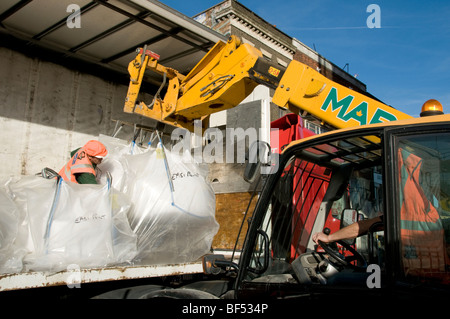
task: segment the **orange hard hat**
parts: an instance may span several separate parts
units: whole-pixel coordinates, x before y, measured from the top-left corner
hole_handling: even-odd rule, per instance
[[[90,140],[83,147],[87,155],[94,156],[92,157],[102,158],[106,157],[107,153],[108,153],[106,148],[101,142],[94,140]]]
[[[442,104],[438,101],[434,99],[430,99],[423,104],[422,109],[420,114],[421,118],[422,116],[439,115],[444,114]]]

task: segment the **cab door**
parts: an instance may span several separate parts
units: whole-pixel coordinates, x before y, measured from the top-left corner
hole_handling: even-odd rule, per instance
[[[386,220],[388,231],[386,235],[389,265],[389,272],[393,273],[392,285],[397,293],[405,293],[420,296],[429,296],[431,292],[450,293],[450,187],[450,131],[447,125],[429,127],[416,125],[406,128],[387,130],[385,149],[391,156],[387,157],[386,176],[390,180],[386,184]]]

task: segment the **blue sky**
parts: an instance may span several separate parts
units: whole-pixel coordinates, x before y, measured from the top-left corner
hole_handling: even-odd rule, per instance
[[[413,116],[418,116],[423,103],[430,98],[438,99],[444,107],[444,113],[450,113],[450,0],[409,1],[381,0],[364,1],[360,0],[347,1],[327,0],[285,0],[281,1],[241,0],[239,2],[288,35],[297,39],[313,49],[339,67],[344,68],[348,63],[348,70],[351,75],[355,75],[367,86],[367,90],[385,103]],[[171,0],[162,0],[164,4],[190,17],[207,9],[222,1],[191,0],[187,1]],[[366,21],[374,11],[366,12],[369,4],[377,4],[380,10],[379,20],[381,28],[369,28]]]

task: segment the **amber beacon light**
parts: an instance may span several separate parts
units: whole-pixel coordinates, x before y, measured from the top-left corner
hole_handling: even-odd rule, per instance
[[[420,115],[421,117],[425,116],[438,115],[444,114],[442,104],[438,101],[434,99],[430,99],[423,104]]]

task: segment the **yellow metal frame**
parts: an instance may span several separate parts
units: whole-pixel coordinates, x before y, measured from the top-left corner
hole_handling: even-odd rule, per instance
[[[412,117],[387,105],[335,82],[327,78],[311,68],[299,62],[294,60],[289,65],[273,97],[272,102],[293,112],[299,114],[306,112],[325,123],[335,128],[340,128],[351,127],[368,124],[372,124],[404,119]]]
[[[258,50],[247,44],[241,44],[240,39],[232,36],[227,43],[219,41],[205,56],[186,77],[177,71],[159,64],[156,59],[143,53],[146,50],[140,50],[135,59],[129,63],[128,70],[130,77],[130,82],[124,107],[124,111],[128,113],[134,113],[149,117],[164,123],[193,130],[195,120],[205,120],[210,114],[236,106],[247,96],[252,92],[257,83],[250,80],[248,72],[255,63],[258,58],[262,56]],[[166,94],[162,99],[156,96],[151,106],[142,102],[136,103],[146,69],[167,76],[168,82]]]
[[[232,36],[227,43],[220,41],[211,49],[186,77],[173,69],[160,65],[155,57],[144,48],[129,65],[130,82],[124,108],[125,112],[139,114],[167,124],[194,130],[194,119],[205,120],[210,114],[236,106],[249,95],[259,83],[264,83],[265,74],[255,73],[253,69],[258,59],[262,59],[262,53],[251,45],[242,43],[238,37]],[[410,118],[412,117],[365,95],[343,86],[327,78],[311,68],[297,61],[291,61],[275,90],[272,102],[297,114],[308,113],[325,123],[335,128],[341,128]],[[169,81],[163,99],[156,94],[150,106],[142,102],[137,103],[137,99],[145,73],[147,69],[162,75]],[[271,67],[267,71],[267,76],[278,76],[279,72]]]

